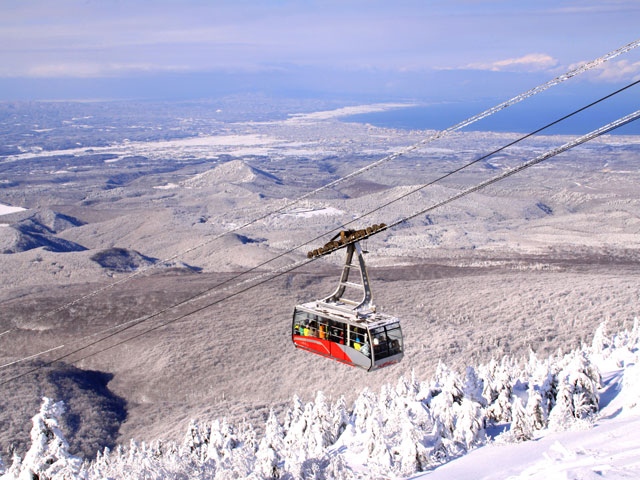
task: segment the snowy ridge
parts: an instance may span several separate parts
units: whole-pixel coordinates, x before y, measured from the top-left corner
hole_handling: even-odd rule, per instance
[[[299,479],[403,478],[429,470],[428,478],[546,478],[563,471],[563,478],[590,478],[603,475],[608,478],[638,478],[640,465],[634,453],[640,446],[636,428],[640,423],[639,359],[640,325],[636,318],[632,328],[608,337],[603,323],[595,333],[592,345],[540,360],[532,352],[527,360],[519,362],[509,356],[460,374],[440,363],[433,380],[420,382],[414,375],[399,378],[396,385],[384,385],[378,394],[365,388],[349,409],[342,398],[330,403],[321,391],[313,401],[305,404],[295,396],[291,407],[280,420],[272,411],[258,435],[252,425],[244,422],[235,426],[224,419],[205,424],[192,420],[182,445],[160,441],[122,446],[84,462],[70,454],[58,424],[64,405],[44,399],[40,412],[33,418],[32,445],[23,460],[16,454],[6,471],[0,462],[0,480],[31,478],[66,479],[132,478],[163,479],[204,478]],[[582,442],[590,448],[565,447]],[[612,435],[620,439],[606,449]],[[533,450],[542,460],[532,462]]]

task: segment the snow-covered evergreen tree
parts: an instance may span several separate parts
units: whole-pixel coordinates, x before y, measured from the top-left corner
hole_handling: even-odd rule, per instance
[[[487,364],[479,367],[479,375],[483,383],[482,395],[485,400],[483,404],[485,406],[491,405],[498,397],[499,392],[495,389],[495,381],[497,373],[498,365],[495,359],[491,359],[491,361]]]
[[[569,382],[567,377],[562,377],[558,386],[558,391],[555,404],[550,413],[549,418],[549,427],[555,430],[564,430],[570,428],[575,418],[573,414],[573,389]]]
[[[515,396],[512,402],[512,419],[508,435],[511,441],[520,442],[530,440],[533,436],[532,418],[528,416],[524,406],[520,397]]]
[[[400,427],[400,444],[391,449],[394,460],[394,471],[399,475],[404,476],[408,476],[427,469],[429,452],[423,443],[424,433],[413,425],[406,416]]]
[[[547,424],[547,419],[548,413],[543,403],[543,399],[539,389],[535,386],[528,390],[528,399],[526,405],[526,414],[529,419],[532,430],[538,430],[543,429]]]
[[[483,395],[484,387],[484,381],[477,374],[475,370],[472,366],[466,366],[465,375],[463,383],[463,396],[477,403],[482,407],[486,407],[486,400]]]
[[[468,398],[463,398],[459,407],[455,427],[453,434],[453,440],[457,443],[461,445],[467,450],[475,446],[482,444],[486,439],[484,427],[484,413],[482,407],[475,400]]]
[[[255,478],[268,480],[280,478],[282,473],[282,461],[281,454],[284,453],[284,432],[273,410],[270,410],[269,416],[266,424],[264,436],[260,442],[255,458],[255,463],[254,470]]]
[[[384,419],[378,406],[376,404],[367,419],[367,424],[365,430],[365,446],[368,457],[368,464],[372,471],[377,473],[386,472],[390,470],[392,463],[391,453],[384,432]]]
[[[4,471],[2,477],[1,475],[0,480],[14,480],[18,478],[20,474],[20,471],[22,463],[22,459],[14,450],[12,457],[12,465],[8,469]]]
[[[300,477],[305,460],[309,458],[308,451],[309,442],[308,442],[310,422],[314,404],[310,403],[304,406],[298,397],[295,395],[293,409],[288,415],[289,428],[286,432],[284,440],[285,448],[285,469],[292,474],[295,479]]]
[[[431,401],[429,407],[432,414],[439,422],[442,426],[442,433],[445,439],[453,440],[453,437],[458,410],[463,398],[463,385],[458,375],[447,367],[441,362],[437,368]]]
[[[206,460],[207,451],[210,438],[210,428],[207,426],[203,426],[192,419],[189,424],[183,443],[183,449],[189,454],[202,461]]]
[[[599,407],[599,389],[602,383],[600,373],[596,366],[590,361],[585,351],[576,352],[568,367],[569,371],[569,382],[573,385],[574,405],[574,416],[579,419],[584,419],[590,417],[598,411]]]
[[[333,436],[333,419],[326,398],[322,392],[318,390],[311,411],[309,422],[309,427],[307,431],[307,450],[310,456],[315,457],[321,457],[324,453],[326,448],[334,443],[338,439]]]
[[[31,445],[20,466],[19,480],[53,479],[81,478],[82,461],[78,458],[70,455],[68,451],[69,447],[60,429],[59,421],[64,411],[64,402],[56,402],[44,396],[39,413],[32,418]]]
[[[595,332],[593,337],[591,346],[593,353],[599,353],[601,354],[607,351],[611,345],[610,339],[607,337],[606,328],[606,322],[602,322],[598,327]]]
[[[535,414],[532,424],[533,428],[540,429],[547,426],[549,413],[555,404],[556,400],[558,385],[557,373],[559,369],[553,362],[551,358],[544,361],[539,361],[537,365],[533,370],[531,378],[529,380],[529,398],[526,408],[530,414]]]
[[[224,417],[222,420],[214,420],[210,428],[210,436],[207,448],[206,458],[211,459],[218,465],[224,467],[225,463],[228,463],[232,454],[232,450],[236,447],[237,441],[233,427]]]
[[[286,412],[283,428],[285,432],[285,444],[288,450],[291,450],[298,447],[303,441],[307,426],[307,420],[304,415],[305,408],[302,402],[298,396],[294,394],[292,408]]]
[[[417,382],[414,369],[412,369],[410,378],[408,380],[404,375],[400,376],[396,385],[395,392],[397,397],[406,399],[408,401],[412,401],[416,400],[420,387],[419,383]]]
[[[569,428],[579,420],[589,420],[599,410],[599,396],[598,389],[601,383],[601,379],[599,371],[589,360],[585,351],[577,351],[565,358],[566,365],[558,375],[559,386],[555,404],[549,416],[549,425],[555,429],[564,429]]]
[[[344,460],[343,456],[338,454],[330,457],[324,469],[325,480],[353,480],[356,478],[352,470]]]
[[[372,413],[377,401],[375,394],[366,386],[360,393],[355,402],[352,413],[351,420],[357,432],[361,432],[365,430],[367,426],[368,418]]]
[[[344,396],[341,396],[336,402],[331,405],[331,435],[333,439],[333,443],[335,443],[346,428],[349,422],[349,415]]]
[[[487,401],[486,415],[488,420],[495,423],[507,422],[511,422],[511,398],[513,394],[513,389],[511,372],[511,368],[508,357],[504,357],[499,365],[498,364],[493,372],[493,384],[491,388],[491,395],[492,401]]]

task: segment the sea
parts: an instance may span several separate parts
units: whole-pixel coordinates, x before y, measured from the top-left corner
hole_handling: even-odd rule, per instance
[[[375,112],[358,114],[342,117],[342,121],[370,124],[379,127],[409,130],[443,130],[453,126],[498,104],[500,102],[447,102],[445,103],[421,104]],[[529,103],[525,100],[464,128],[464,131],[483,131],[529,133],[546,126],[568,115],[584,106],[575,101],[571,102],[554,101]],[[585,134],[638,109],[640,104],[633,105],[621,100],[599,104],[545,129],[541,134],[578,135]],[[640,135],[640,121],[636,121],[611,132],[613,134]]]

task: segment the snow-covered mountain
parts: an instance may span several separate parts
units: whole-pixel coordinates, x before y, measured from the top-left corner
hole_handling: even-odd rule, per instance
[[[135,478],[160,479],[207,478],[296,479],[407,478],[426,471],[424,478],[570,478],[639,478],[640,468],[637,453],[640,443],[640,391],[639,386],[640,324],[637,318],[631,328],[609,336],[603,323],[595,333],[592,344],[541,360],[532,352],[527,360],[507,357],[459,373],[441,363],[432,380],[419,381],[416,374],[384,386],[377,393],[365,387],[350,408],[342,398],[332,402],[319,391],[314,401],[304,404],[297,396],[282,419],[271,412],[264,425],[234,424],[223,418],[209,423],[191,422],[182,444],[158,441],[149,444],[132,442],[84,461],[69,454],[59,422],[65,406],[45,397],[39,413],[32,418],[31,447],[22,460],[17,454],[3,468],[2,480],[34,478],[61,479]]]

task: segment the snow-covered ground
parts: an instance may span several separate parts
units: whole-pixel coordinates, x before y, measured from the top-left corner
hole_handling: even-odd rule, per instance
[[[619,395],[622,382],[626,370],[622,368],[616,371],[603,373],[604,383],[600,414],[593,427],[560,432],[541,431],[530,441],[514,444],[489,443],[430,472],[410,477],[431,480],[455,480],[550,479],[582,480],[593,479],[631,479],[640,478],[640,412],[629,405],[625,406]],[[628,386],[625,396],[640,402],[640,385]]]
[[[603,411],[602,416],[591,429],[556,433],[547,432],[530,441],[517,444],[500,445],[492,444],[481,447],[430,472],[410,477],[430,480],[469,480],[538,479],[542,480],[635,479],[640,478],[640,415],[621,416],[623,418],[611,418]]]
[[[350,409],[342,399],[332,402],[319,391],[314,401],[306,404],[294,396],[292,408],[279,420],[272,411],[264,425],[234,424],[223,418],[208,424],[192,421],[181,445],[162,442],[125,445],[83,464],[80,458],[70,455],[59,421],[64,412],[63,405],[45,398],[39,413],[33,417],[32,444],[23,460],[16,455],[0,479],[46,478],[60,480],[110,478],[180,479],[184,478],[317,479],[411,478],[434,479],[640,479],[640,375],[640,326],[637,319],[631,329],[609,336],[603,323],[594,334],[592,345],[540,360],[532,353],[526,362],[507,358],[474,368],[468,366],[463,377],[441,364],[434,378],[427,382],[400,377],[395,385],[386,385],[377,393],[365,388]]]
[[[298,123],[312,121],[324,120],[338,118],[358,114],[378,112],[399,108],[405,108],[413,106],[415,104],[407,103],[379,103],[377,104],[373,104],[343,107],[331,110],[321,111],[309,113],[297,114],[292,114],[286,122],[289,123]]]
[[[625,479],[640,478],[640,371],[637,347],[631,347],[628,343],[615,348],[616,341],[601,343],[595,339],[593,349],[600,352],[590,356],[601,373],[602,383],[599,393],[599,414],[590,422],[575,425],[567,431],[539,430],[530,441],[512,444],[496,441],[488,443],[428,473],[411,477],[431,480],[450,479],[464,480],[517,479],[564,479],[568,480],[599,479]]]
[[[24,211],[25,209],[21,207],[10,206],[8,205],[0,204],[0,216],[9,214],[21,211]]]
[[[238,133],[214,134],[201,134],[178,139],[147,141],[135,141],[125,140],[105,146],[90,146],[80,145],[62,149],[45,149],[39,146],[23,147],[21,153],[4,156],[1,161],[7,163],[23,161],[35,158],[51,158],[65,155],[110,154],[118,157],[105,160],[105,163],[115,163],[128,156],[143,155],[150,159],[161,160],[170,157],[175,159],[192,158],[196,156],[208,158],[224,154],[239,156],[298,157],[302,156],[320,158],[332,155],[344,154],[344,151],[353,140],[367,134],[369,127],[365,125],[340,123],[338,118],[355,114],[375,112],[412,106],[408,104],[385,103],[387,104],[370,104],[302,114],[292,114],[289,119],[264,122],[250,122],[237,124]],[[370,148],[363,151],[374,155],[387,154],[389,145],[385,145],[378,148]],[[331,130],[332,135],[318,135],[318,130]],[[388,144],[403,143],[386,137]],[[251,133],[251,129],[260,129],[261,133]],[[340,125],[340,130],[336,133],[336,124]]]

